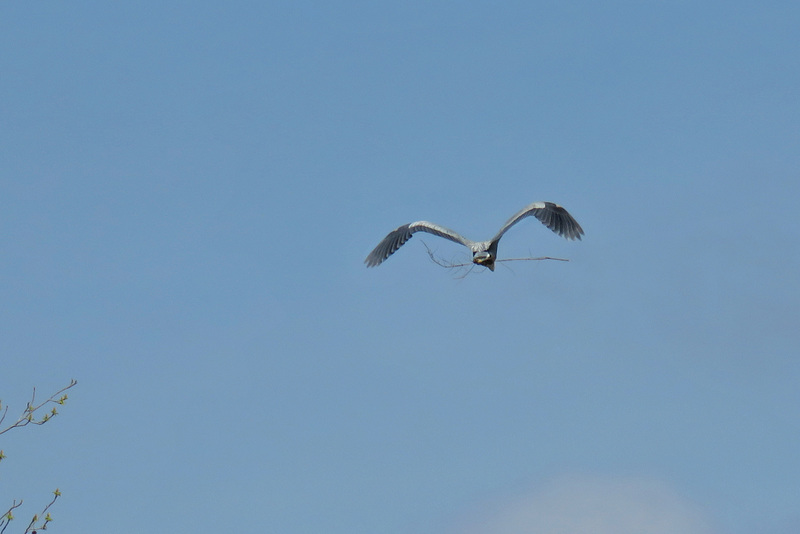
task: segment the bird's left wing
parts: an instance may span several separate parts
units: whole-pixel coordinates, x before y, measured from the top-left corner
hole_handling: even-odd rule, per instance
[[[379,265],[411,238],[414,233],[422,231],[445,238],[468,247],[473,243],[455,232],[447,228],[425,221],[418,221],[398,227],[387,235],[366,258],[365,262],[368,267],[373,267]]]
[[[584,232],[578,222],[561,206],[551,202],[534,202],[521,210],[510,218],[491,241],[496,243],[509,228],[524,218],[533,215],[548,228],[558,235],[571,240],[575,239],[580,240]]]

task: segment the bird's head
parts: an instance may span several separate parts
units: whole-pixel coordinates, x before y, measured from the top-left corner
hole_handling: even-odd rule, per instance
[[[473,256],[473,263],[484,266],[488,268],[492,271],[494,271],[495,265],[495,259],[493,255],[489,252],[484,250],[475,252]]]

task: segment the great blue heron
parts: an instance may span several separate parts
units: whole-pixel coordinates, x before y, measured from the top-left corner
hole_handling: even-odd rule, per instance
[[[445,238],[468,247],[473,253],[473,263],[487,267],[494,272],[498,243],[507,230],[522,219],[532,215],[557,234],[567,239],[580,240],[584,232],[576,220],[561,206],[551,202],[534,202],[521,210],[509,219],[490,241],[475,242],[467,239],[447,228],[425,221],[420,221],[400,226],[388,234],[365,259],[366,267],[374,267],[380,264],[395,252],[417,232],[422,231]]]

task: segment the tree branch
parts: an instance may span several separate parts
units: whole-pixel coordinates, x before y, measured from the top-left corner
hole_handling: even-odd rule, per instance
[[[34,515],[31,521],[25,530],[23,534],[33,533],[35,534],[36,530],[46,530],[48,525],[53,519],[47,511],[56,501],[62,494],[58,488],[53,492],[54,496],[53,499],[43,509],[40,514]],[[36,524],[41,516],[44,516],[43,522],[37,527]]]
[[[20,507],[23,503],[21,499],[18,503],[15,499],[10,508],[5,512],[0,520],[0,534],[4,533],[10,521],[14,519],[13,512],[16,508]]]
[[[49,404],[64,405],[69,396],[64,392],[76,385],[77,381],[72,379],[69,385],[57,391],[41,403],[36,404],[36,390],[34,386],[31,398],[22,412],[17,421],[2,429],[2,425],[8,412],[8,405],[4,408],[0,417],[0,434],[4,434],[12,429],[25,427],[30,424],[43,425],[58,414],[56,407],[38,419],[34,418],[39,410]],[[23,534],[34,534],[39,530],[46,530],[53,517],[47,512],[61,495],[60,489],[56,489],[53,493],[54,497],[42,510],[40,514],[35,514],[26,528]],[[23,505],[23,499],[18,501],[15,499],[10,507],[0,518],[0,534],[3,534],[14,517],[13,511]],[[0,462],[5,458],[4,452],[0,449]]]
[[[0,435],[5,433],[12,429],[26,426],[29,424],[42,425],[58,414],[56,407],[46,414],[39,420],[34,419],[35,413],[47,404],[54,404],[63,405],[66,401],[68,397],[66,394],[60,395],[77,384],[77,380],[72,379],[69,385],[56,392],[46,400],[37,405],[36,402],[36,389],[34,386],[31,400],[26,406],[16,422],[6,428],[0,428]],[[0,417],[0,426],[5,419],[8,409],[7,405]]]
[[[466,276],[471,271],[475,264],[471,262],[469,263],[455,263],[448,261],[436,256],[430,247],[423,240],[422,242],[431,260],[438,265],[450,269],[455,269],[468,267],[470,268],[462,277]],[[508,258],[495,260],[495,263],[499,263],[517,261],[538,261],[549,260],[566,262],[570,261],[568,259],[544,256],[545,257]]]

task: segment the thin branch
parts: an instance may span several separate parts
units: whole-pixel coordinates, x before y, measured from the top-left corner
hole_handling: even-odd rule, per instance
[[[72,379],[68,386],[64,387],[39,404],[36,403],[36,390],[34,386],[31,398],[16,422],[1,430],[0,435],[14,428],[21,428],[29,424],[42,425],[58,414],[57,408],[53,407],[51,411],[38,420],[33,419],[37,411],[49,404],[64,405],[69,396],[64,392],[76,385],[77,381]],[[24,534],[34,533],[38,530],[45,530],[52,519],[48,511],[61,495],[60,489],[53,491],[54,498],[42,509],[41,514],[35,514],[25,530]],[[0,534],[4,534],[9,524],[14,518],[13,511],[23,505],[23,501],[14,499],[10,508],[0,517]],[[8,411],[7,405],[0,416],[0,427],[5,419]],[[6,456],[0,449],[0,462]]]
[[[443,259],[436,256],[433,250],[429,247],[425,241],[422,241],[431,260],[438,265],[447,268],[452,268],[465,267],[471,265],[470,263],[455,264]]]
[[[13,518],[13,510],[19,507],[24,503],[21,499],[18,503],[15,499],[10,508],[5,512],[0,520],[0,534],[3,534],[10,522]]]
[[[569,262],[569,259],[550,257],[536,257],[514,258],[507,258],[495,260],[495,263],[509,262],[514,261],[533,261],[552,260],[565,262]],[[457,264],[450,263],[435,257],[431,256],[434,262],[441,266],[448,268],[455,268],[473,265],[473,262]]]
[[[470,267],[470,270],[464,276],[469,273],[474,265],[474,263],[453,263],[436,256],[432,249],[423,241],[422,241],[431,260],[439,266],[451,269],[458,268]],[[538,261],[549,260],[566,262],[571,261],[568,259],[544,256],[545,257],[508,258],[495,260],[495,263],[499,263],[517,261]]]
[[[16,422],[6,428],[0,430],[0,435],[14,428],[20,428],[30,424],[41,425],[47,422],[58,413],[55,406],[50,413],[46,414],[38,421],[34,419],[34,414],[43,407],[48,404],[54,404],[63,405],[67,399],[67,395],[62,393],[76,385],[77,381],[72,379],[69,385],[56,392],[44,401],[37,405],[36,402],[36,389],[34,386],[31,400],[26,406],[22,413]],[[0,425],[5,418],[8,408],[6,407],[0,420]]]
[[[57,489],[53,492],[54,496],[53,499],[43,509],[40,514],[34,516],[23,534],[27,534],[31,532],[35,532],[37,530],[47,530],[47,524],[53,520],[47,511],[56,501],[61,496],[61,492]],[[40,517],[44,516],[43,522],[37,528],[36,524]]]
[[[508,258],[504,259],[496,260],[496,263],[502,262],[521,261],[534,261],[551,260],[556,261],[569,262],[569,259],[553,257],[544,256],[542,257],[536,257],[514,258]]]
[[[462,269],[464,272],[455,278],[462,279],[471,273],[474,267],[473,263],[468,263],[456,264],[443,259],[436,256],[432,250],[425,241],[422,241],[431,260],[438,265],[450,269]]]

